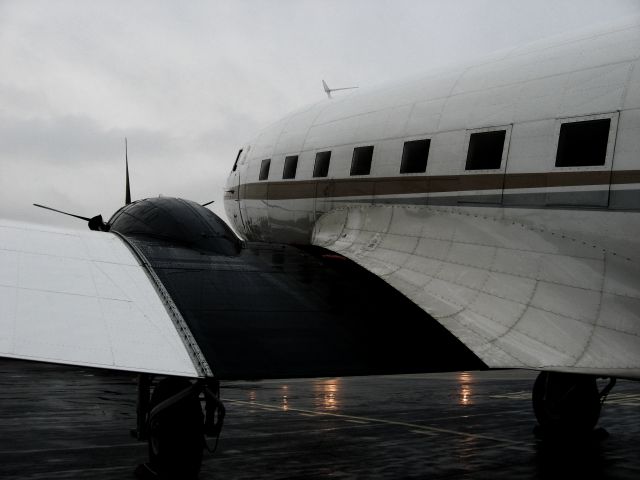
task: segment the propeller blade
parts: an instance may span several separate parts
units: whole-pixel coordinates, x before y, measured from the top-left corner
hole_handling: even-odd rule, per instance
[[[126,136],[125,139],[125,150],[126,172],[126,186],[125,201],[125,205],[129,205],[131,202],[130,182],[129,179],[128,158],[127,140]]]
[[[214,200],[207,202],[201,205],[202,206],[204,207],[209,205],[215,202],[215,200]]]
[[[33,205],[37,207],[49,210],[69,216],[83,220],[88,222],[89,228],[96,231],[108,231],[108,226],[104,222],[101,215],[90,218],[73,214],[56,209],[42,205],[33,203]]]
[[[33,203],[35,204],[32,204],[37,207],[49,210],[56,212],[73,217],[87,221],[87,222],[91,220],[90,218],[77,215],[66,212],[56,209],[42,205]]]

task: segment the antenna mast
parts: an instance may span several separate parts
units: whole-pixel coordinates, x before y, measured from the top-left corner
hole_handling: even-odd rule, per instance
[[[125,201],[125,205],[129,205],[131,202],[130,184],[129,177],[128,160],[128,156],[127,139],[125,136],[125,151],[126,173],[126,184]]]
[[[335,88],[331,89],[323,79],[322,82],[323,88],[329,99],[332,99],[331,92],[343,90],[355,89],[359,87],[356,86],[348,87]]]

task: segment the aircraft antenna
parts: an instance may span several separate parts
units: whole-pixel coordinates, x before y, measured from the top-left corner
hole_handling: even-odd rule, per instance
[[[130,181],[129,178],[128,159],[128,156],[127,139],[125,136],[125,151],[126,173],[126,184],[125,201],[125,205],[129,205],[131,202]]]
[[[332,99],[331,92],[343,90],[355,89],[359,87],[356,86],[348,87],[335,88],[331,89],[323,79],[322,82],[323,88],[329,99]]]

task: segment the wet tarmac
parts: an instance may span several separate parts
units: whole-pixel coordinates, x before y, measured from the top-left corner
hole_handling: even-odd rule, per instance
[[[521,371],[490,371],[482,372],[274,381],[226,382],[222,394],[228,414],[216,454],[206,454],[200,479],[311,478],[347,478],[518,479],[571,478],[640,479],[640,383],[620,380],[606,402],[599,424],[609,432],[608,438],[578,442],[554,442],[538,440],[532,432],[535,423],[530,404],[530,392],[536,373]],[[129,430],[135,426],[135,375],[0,359],[0,479],[132,479],[135,466],[146,459],[147,446],[129,437]]]

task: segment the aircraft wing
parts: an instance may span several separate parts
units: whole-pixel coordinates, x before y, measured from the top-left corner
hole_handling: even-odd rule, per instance
[[[236,252],[217,252],[162,235],[83,232],[2,221],[0,225],[0,356],[139,372],[224,379],[283,378],[405,373],[486,368],[476,356],[421,310],[377,278],[344,258],[325,258],[326,250],[265,243],[247,244]],[[134,222],[149,214],[151,219],[169,200],[160,198],[131,204]],[[174,230],[183,228],[191,211],[189,207],[180,214]],[[196,226],[205,217],[194,216]],[[184,209],[187,202],[173,201]]]
[[[2,221],[0,225],[0,356],[113,369],[196,377],[207,374],[183,331],[179,333],[179,315],[161,295],[142,264],[117,235],[103,232],[87,232]]]
[[[383,279],[440,322],[490,367],[514,367],[635,378],[640,378],[640,262],[631,255],[638,255],[619,241],[619,251],[611,251],[597,244],[537,225],[534,221],[517,221],[508,212],[481,208],[411,207],[400,205],[376,205],[337,209],[324,215],[315,226],[312,243],[345,256]]]

